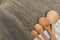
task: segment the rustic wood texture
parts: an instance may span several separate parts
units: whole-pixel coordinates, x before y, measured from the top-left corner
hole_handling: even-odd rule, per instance
[[[30,31],[33,30],[33,25],[36,24],[39,17],[45,16],[46,13],[50,10],[56,10],[59,14],[60,16],[60,0],[2,0],[0,6],[0,40],[32,40],[29,34]]]

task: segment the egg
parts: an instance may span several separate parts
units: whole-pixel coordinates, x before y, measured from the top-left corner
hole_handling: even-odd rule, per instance
[[[36,37],[38,35],[36,31],[34,30],[33,29],[30,33],[31,37]]]
[[[39,24],[35,24],[34,27],[34,29],[38,32],[41,30],[43,30],[42,26]]]
[[[59,16],[57,12],[53,10],[52,10],[47,13],[47,17],[50,23],[52,24],[56,23],[59,18]]]
[[[41,26],[46,27],[49,25],[50,25],[49,21],[46,17],[42,17],[40,18],[39,18],[38,22]]]

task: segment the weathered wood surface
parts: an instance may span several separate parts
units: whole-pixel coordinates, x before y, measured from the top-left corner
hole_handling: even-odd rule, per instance
[[[33,25],[36,24],[39,17],[45,16],[45,15],[48,11],[49,10],[56,10],[59,14],[60,16],[60,0],[2,0],[0,6],[0,40],[32,40],[30,37],[29,32],[33,29]]]

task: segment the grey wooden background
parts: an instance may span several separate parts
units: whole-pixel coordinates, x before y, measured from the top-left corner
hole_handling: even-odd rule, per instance
[[[59,14],[60,16],[60,0],[1,0],[0,3],[0,40],[32,40],[29,34],[30,31],[33,30],[33,25],[36,24],[39,17],[45,16],[46,13],[50,10],[56,10]]]

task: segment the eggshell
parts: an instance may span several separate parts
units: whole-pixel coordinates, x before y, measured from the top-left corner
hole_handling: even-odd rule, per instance
[[[31,37],[36,37],[38,35],[36,31],[34,30],[33,29],[30,33]]]
[[[47,17],[50,23],[52,24],[56,23],[59,18],[59,16],[57,12],[53,10],[52,10],[48,12]]]
[[[49,20],[45,17],[41,17],[41,19],[40,17],[38,21],[41,26],[46,27],[49,25],[50,25]]]
[[[34,29],[38,32],[41,30],[43,30],[42,26],[39,24],[35,24],[34,27]]]

